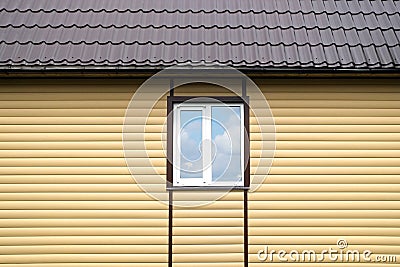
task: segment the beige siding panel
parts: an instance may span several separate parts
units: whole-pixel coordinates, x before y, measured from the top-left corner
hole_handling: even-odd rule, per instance
[[[398,220],[400,207],[398,196],[400,182],[398,157],[399,143],[396,139],[400,131],[399,109],[400,83],[396,82],[371,81],[371,84],[358,81],[339,80],[335,85],[322,80],[310,80],[302,82],[298,80],[275,80],[268,84],[263,81],[261,87],[272,108],[276,125],[276,151],[273,166],[263,184],[255,192],[249,193],[249,235],[250,266],[267,266],[268,262],[260,262],[255,254],[268,243],[270,249],[289,251],[295,249],[302,251],[313,249],[318,253],[330,247],[337,248],[336,241],[341,238],[347,240],[350,249],[371,250],[375,254],[398,255],[400,229]],[[264,157],[260,160],[253,160],[253,166],[258,162],[261,167],[261,173],[267,173],[268,153],[262,152],[262,143],[253,138],[252,145],[252,157]],[[252,132],[271,132],[268,118],[260,118],[261,127],[255,126],[256,120],[252,118]],[[289,263],[279,262],[276,257],[272,266],[289,266]],[[350,263],[349,266],[365,266],[369,263]],[[296,266],[310,266],[314,263],[295,263]],[[340,266],[340,263],[325,262],[330,266]],[[321,262],[317,266],[324,266]]]
[[[38,267],[138,266],[149,267],[167,267],[168,221],[168,207],[150,198],[131,176],[124,159],[122,136],[125,110],[134,91],[142,80],[44,80],[4,80],[0,85],[0,216],[0,261],[3,266]],[[272,118],[251,118],[251,173],[255,174],[255,166],[259,164],[258,177],[268,175],[263,184],[254,192],[249,193],[250,266],[265,266],[269,263],[258,261],[255,253],[269,243],[275,249],[314,249],[318,252],[327,247],[334,246],[339,238],[346,238],[350,248],[371,249],[376,255],[399,255],[400,185],[400,86],[397,80],[319,80],[315,79],[289,80],[257,80],[272,109],[277,134],[273,135]],[[243,193],[233,192],[204,207],[174,209],[174,267],[222,267],[243,266]],[[151,184],[156,172],[165,177],[165,157],[162,132],[166,121],[166,98],[158,102],[145,127],[140,124],[156,88],[151,88],[143,96],[143,101],[135,103],[135,117],[129,118],[130,143],[128,158],[144,165],[134,170],[148,179],[154,191],[165,192],[165,184]],[[196,84],[175,90],[178,95],[231,95],[225,90]],[[276,151],[272,169],[267,168],[271,155],[263,146],[263,142],[276,140]],[[146,146],[151,162],[156,165],[155,172],[141,155],[143,130],[145,130]],[[177,204],[190,199],[190,193],[175,194]],[[255,111],[263,106],[263,101],[252,99],[251,103]],[[296,263],[296,266],[314,266],[316,263]],[[274,262],[273,266],[289,266],[281,262]],[[363,264],[345,263],[349,266],[363,266]],[[330,266],[339,264],[325,263]]]
[[[254,260],[256,262],[250,262],[249,265],[251,267],[257,267],[264,266],[269,263],[263,262],[259,262],[254,255],[251,255],[250,259]],[[365,266],[371,265],[371,263],[362,263],[358,262],[354,263],[349,263],[345,262],[346,266],[352,267]],[[315,262],[307,263],[303,263],[295,262],[296,266],[303,267],[311,267],[316,265],[316,263]],[[273,266],[278,267],[287,267],[288,263],[274,262],[273,261]],[[318,266],[324,266],[322,267],[328,266],[332,266],[332,262],[318,262]],[[388,263],[374,263],[373,266],[380,267],[387,267]],[[334,266],[339,265],[341,264],[335,264]],[[293,263],[289,263],[289,264],[293,265]]]
[[[32,263],[24,264],[18,264],[19,267],[165,267],[165,263],[146,263],[148,262],[142,263],[117,263],[113,262],[105,263],[92,263],[88,262],[90,263],[48,263],[30,264]],[[2,264],[2,266],[7,267],[15,267],[15,264]]]
[[[0,150],[0,157],[4,159],[19,158],[44,158],[49,159],[64,158],[105,158],[109,159],[118,158],[123,161],[124,154],[129,158],[142,158],[143,152],[135,150],[128,150],[124,152],[120,150],[66,150]],[[400,150],[319,150],[282,150],[274,152],[274,158],[361,158],[400,158]],[[148,150],[147,155],[151,158],[161,158],[165,157],[165,152],[158,150]],[[253,161],[260,157],[267,157],[269,152],[260,150],[251,150],[251,157],[255,158]]]
[[[356,245],[352,245],[349,249],[353,250],[357,250],[361,252],[361,253],[366,250],[374,251],[375,254],[381,254],[390,253],[390,255],[400,255],[400,248],[396,246],[386,246]],[[330,249],[325,245],[289,245],[283,244],[281,245],[269,245],[269,249],[273,249],[276,251],[282,250],[286,250],[289,252],[293,250],[301,251],[306,250],[314,250],[317,254],[321,254],[323,250]],[[249,246],[249,254],[256,254],[260,250],[259,246]],[[337,247],[334,241],[331,245],[337,248]]]
[[[341,158],[337,157],[333,163],[331,158],[275,158],[251,159],[250,166],[254,167],[259,166],[266,166],[269,162],[273,161],[273,165],[278,167],[285,166],[308,166],[312,167],[327,166],[343,166],[348,167],[361,166],[370,167],[375,166],[379,167],[382,166],[395,167],[400,165],[400,158],[361,158],[357,157],[349,158]],[[0,159],[0,167],[55,167],[59,166],[94,167],[110,166],[111,167],[122,167],[126,166],[125,158],[81,158],[77,157],[71,158],[50,158],[24,158]],[[165,158],[152,158],[151,161],[155,166],[162,166],[165,162]],[[136,163],[145,165],[148,161],[148,159],[134,158]]]
[[[144,245],[149,245],[150,243],[153,245],[167,245],[167,239],[161,239],[156,236],[90,236],[81,235],[77,236],[40,236],[34,237],[0,237],[0,245],[10,245],[8,246],[25,245],[27,246],[32,245],[102,245],[106,244],[111,245],[129,245],[133,244]]]
[[[48,219],[61,218],[70,219],[68,218],[77,219],[86,218],[101,219],[107,218],[128,219],[168,219],[168,210],[138,210],[132,209],[130,210],[0,210],[0,218],[5,219]],[[219,210],[216,211],[220,212]]]
[[[35,101],[4,101],[0,100],[0,109],[68,109],[85,108],[89,109],[94,108],[118,108],[125,109],[128,105],[130,100],[119,100],[115,101],[111,100],[96,100],[98,101],[90,100],[80,100],[70,101],[66,100],[52,101],[43,101],[39,100]]]
[[[132,263],[130,262],[141,263],[163,263],[167,260],[166,258],[166,254],[112,254],[67,254],[64,253],[60,254],[48,254],[18,255],[0,255],[0,262],[5,263],[12,263],[16,264],[25,263],[41,263],[45,262],[54,263],[63,263],[68,262],[73,263],[96,262],[103,263],[108,262],[112,263],[121,262]],[[143,266],[138,264],[137,266]]]
[[[163,245],[145,245],[140,245],[59,245],[55,246],[53,245],[31,246],[0,246],[0,254],[18,255],[29,254],[58,254],[62,253],[71,254],[152,254],[150,253],[159,254],[167,254],[167,246]]]
[[[75,236],[80,235],[83,233],[88,236],[104,235],[107,236],[120,236],[130,235],[134,236],[137,235],[162,236],[167,234],[167,227],[152,227],[148,226],[146,227],[54,227],[24,228],[1,228],[0,231],[1,236],[9,237],[16,236],[39,236],[43,235],[50,236]]]
[[[390,201],[400,201],[400,193],[374,192],[315,192],[293,192],[289,195],[285,192],[261,192],[257,194],[250,194],[248,199],[256,201],[271,201],[275,200],[284,201],[299,201],[304,200],[327,201],[334,200],[351,201],[355,200],[366,201],[381,201],[385,200]],[[93,192],[84,194],[78,193],[62,193],[2,193],[0,196],[0,200],[16,201],[66,201],[70,200],[79,201],[135,201],[152,200],[151,197],[140,192],[99,193]],[[239,199],[235,197],[228,197],[224,200],[238,201]]]
[[[400,175],[369,175],[371,174],[363,175],[358,174],[350,175],[343,174],[341,175],[328,174],[314,175],[302,175],[298,174],[288,175],[274,175],[270,174],[267,178],[269,183],[274,184],[343,184],[400,184]],[[81,184],[131,184],[133,178],[129,175],[74,175],[59,175],[0,175],[0,184]],[[122,193],[116,193],[119,195]]]
[[[10,84],[6,81],[1,85],[0,132],[0,175],[2,208],[0,216],[1,253],[0,260],[3,265],[38,266],[145,266],[158,267],[165,266],[167,261],[168,207],[152,199],[135,182],[126,166],[122,143],[122,133],[125,110],[139,82],[122,80],[112,82],[104,81],[67,80],[62,83],[36,80],[28,83],[14,82]],[[165,173],[165,160],[159,160],[163,157],[159,134],[165,115],[164,105],[160,105],[151,114],[157,118],[150,123],[155,124],[145,128],[139,124],[127,126],[132,133],[129,137],[133,140],[128,156],[140,162],[145,160],[137,150],[143,144],[140,140],[143,130],[149,132],[147,145],[153,152],[148,153]],[[137,104],[137,115],[143,116],[153,94],[143,96],[147,99]],[[137,170],[151,181],[155,173],[145,166]],[[153,184],[153,189],[165,191],[165,185]]]
[[[148,225],[151,225],[155,227],[166,227],[168,222],[164,220],[154,219],[134,219],[136,220],[128,219],[2,219],[2,226],[7,227],[72,227],[144,227]]]
[[[391,210],[380,208],[382,209],[370,210],[365,209],[363,210],[328,210],[324,209],[316,210],[283,210],[249,210],[249,214],[252,219],[281,218],[285,218],[289,219],[294,218],[305,219],[309,218],[336,219],[343,219],[347,218],[352,219],[379,219],[381,218],[396,219],[400,218],[399,210]]]
[[[173,220],[173,242],[174,262],[178,263],[207,262],[213,263],[218,262],[227,262],[227,255],[230,255],[229,260],[234,264],[243,262],[243,227],[244,223],[243,216],[243,192],[231,192],[215,202],[202,207],[192,208],[176,208],[173,212],[174,219]],[[216,212],[209,212],[212,210],[216,210]],[[186,238],[191,235],[193,238]]]

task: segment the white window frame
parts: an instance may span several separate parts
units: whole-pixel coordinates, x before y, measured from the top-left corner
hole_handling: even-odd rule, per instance
[[[238,103],[177,103],[173,105],[173,141],[174,145],[173,158],[173,186],[180,187],[188,187],[193,186],[197,187],[202,186],[206,187],[215,186],[227,186],[231,187],[236,186],[244,186],[245,177],[244,146],[244,137],[245,133],[244,122],[244,103]],[[212,182],[212,164],[206,167],[204,163],[211,162],[211,142],[203,142],[206,140],[211,140],[212,123],[211,116],[212,107],[240,107],[240,128],[241,132],[240,135],[241,155],[240,159],[241,163],[241,172],[242,176],[240,181]],[[180,178],[180,160],[181,156],[180,141],[180,110],[197,111],[202,111],[202,134],[203,170],[203,174],[201,178]]]

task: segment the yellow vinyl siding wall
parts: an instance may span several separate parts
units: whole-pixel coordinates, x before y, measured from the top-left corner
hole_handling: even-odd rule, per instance
[[[135,90],[142,80],[33,80],[2,80],[0,87],[0,233],[0,262],[7,266],[33,267],[120,266],[167,266],[168,218],[168,207],[147,196],[134,182],[125,164],[122,143],[122,132],[125,110]],[[391,80],[374,80],[354,81],[329,79],[323,80],[270,80],[256,80],[269,102],[275,117],[277,146],[274,163],[269,176],[257,192],[249,193],[249,238],[250,266],[267,266],[258,261],[255,253],[267,244],[274,250],[311,249],[320,250],[336,247],[335,242],[340,237],[345,238],[352,249],[370,249],[373,253],[396,255],[400,260],[400,201],[400,84]],[[199,208],[174,208],[174,266],[243,266],[243,193],[233,192],[213,204]],[[146,126],[146,146],[158,171],[165,175],[165,161],[160,138],[166,112],[166,103],[164,98],[152,113],[151,124]],[[227,94],[213,88],[196,86],[176,91],[178,95]],[[251,118],[251,155],[256,158],[260,153],[259,130]],[[146,103],[137,103],[138,115]],[[269,125],[261,125],[261,129],[270,131]],[[259,161],[253,158],[252,167]],[[286,264],[274,263],[277,267]]]
[[[147,196],[134,182],[125,164],[122,143],[122,132],[125,110],[139,82],[138,80],[120,81],[71,80],[60,82],[53,80],[27,80],[22,82],[2,81],[0,88],[0,140],[1,144],[0,175],[0,219],[0,262],[5,266],[60,266],[136,266],[153,267],[166,266],[168,242],[168,207]]]
[[[339,238],[347,239],[350,249],[363,251],[368,248],[375,254],[397,255],[397,263],[400,259],[400,125],[400,86],[398,81],[380,80],[310,80],[258,80],[257,83],[263,91],[271,106],[277,129],[275,158],[269,176],[257,192],[249,194],[249,240],[250,266],[267,266],[269,261],[260,262],[255,254],[266,245],[277,251],[282,249],[289,253],[293,249],[300,251],[313,249],[318,253],[328,248],[338,249],[336,243]],[[273,266],[286,266],[291,265],[280,262],[275,255]],[[293,263],[297,266],[314,266],[316,263]],[[359,262],[348,266],[362,266]],[[260,153],[253,147],[252,153]],[[376,264],[372,266],[384,266],[388,264]],[[338,267],[344,263],[337,262]]]

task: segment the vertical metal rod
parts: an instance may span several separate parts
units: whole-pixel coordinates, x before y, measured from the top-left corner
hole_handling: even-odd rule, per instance
[[[168,267],[172,267],[173,263],[173,191],[170,190],[169,193],[169,215],[168,228],[169,226],[168,233]]]
[[[244,193],[244,204],[243,202],[244,208],[244,267],[248,267],[248,193],[246,189],[243,193]]]
[[[244,215],[243,213],[244,223],[244,231],[243,235],[244,239],[243,241],[244,245],[244,267],[248,267],[248,194],[247,190],[244,190],[243,194],[243,209]],[[242,82],[242,97],[247,97],[247,79],[243,77]]]
[[[169,190],[169,211],[168,230],[168,267],[172,267],[173,265],[173,191]],[[174,80],[170,78],[170,88],[169,92],[170,96],[174,96]],[[168,129],[169,131],[172,129]],[[168,148],[171,149],[171,148],[172,147]]]

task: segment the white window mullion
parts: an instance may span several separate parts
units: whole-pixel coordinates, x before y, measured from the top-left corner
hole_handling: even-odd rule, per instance
[[[180,132],[180,108],[179,106],[175,108],[174,116],[173,131],[175,142],[174,146],[175,146],[173,154],[173,170],[174,176],[175,178],[173,182],[174,186],[175,186],[179,185],[180,179],[180,171],[178,167],[179,165],[180,167],[180,155],[181,153],[180,142],[181,144],[179,130]]]
[[[203,133],[203,144],[204,158],[203,167],[204,173],[203,171],[204,176],[203,177],[205,186],[206,185],[210,185],[212,182],[212,166],[211,162],[212,158],[211,127],[211,106],[207,105],[205,109],[205,115],[203,119],[204,124]]]

